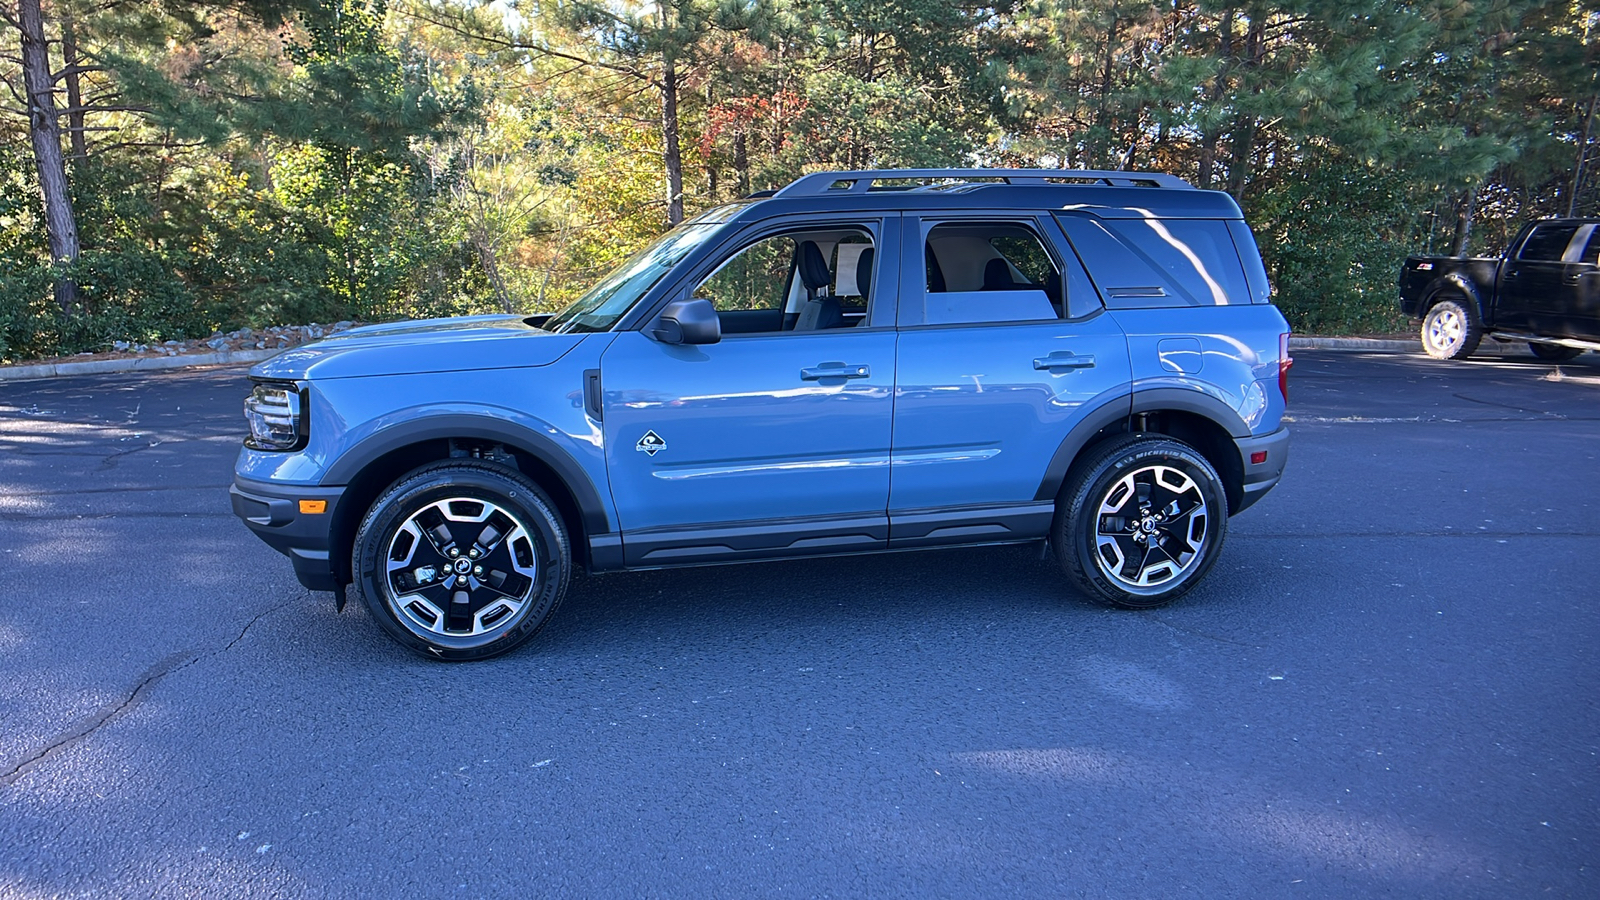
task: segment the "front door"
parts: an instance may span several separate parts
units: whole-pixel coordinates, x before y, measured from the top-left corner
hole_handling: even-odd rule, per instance
[[[714,301],[725,330],[717,344],[686,346],[665,344],[638,330],[620,335],[602,355],[603,427],[610,484],[622,527],[625,559],[631,567],[880,548],[886,539],[896,334],[891,324],[875,327],[872,312],[893,305],[893,289],[873,290],[891,266],[873,260],[885,223],[813,223],[749,237],[699,281],[692,293]],[[807,254],[825,264],[802,273],[800,263]]]

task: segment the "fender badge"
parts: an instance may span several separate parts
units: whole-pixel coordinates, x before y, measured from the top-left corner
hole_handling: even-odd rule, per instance
[[[649,430],[636,444],[636,450],[647,453],[651,458],[658,452],[666,449],[666,442],[657,434],[653,430]]]

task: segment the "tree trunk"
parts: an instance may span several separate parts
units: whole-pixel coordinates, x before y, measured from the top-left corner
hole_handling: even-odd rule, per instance
[[[1466,257],[1469,238],[1475,212],[1476,195],[1479,190],[1475,187],[1468,190],[1458,207],[1455,227],[1451,245],[1450,255],[1455,257],[1462,258]]]
[[[1230,142],[1231,155],[1227,190],[1237,201],[1242,202],[1242,192],[1249,173],[1250,162],[1258,132],[1258,124],[1256,118],[1249,116],[1242,116],[1237,120]]]
[[[751,192],[750,171],[748,156],[746,133],[742,125],[734,137],[733,162],[736,178],[738,197],[745,197]]]
[[[86,137],[85,110],[82,102],[80,62],[73,24],[69,19],[63,23],[62,47],[67,104],[68,134],[72,151],[71,156],[75,169],[80,169],[88,160]]]
[[[1242,114],[1237,117],[1230,139],[1230,158],[1227,190],[1237,201],[1242,202],[1242,192],[1249,175],[1251,160],[1259,130],[1259,123],[1255,116]],[[1254,16],[1246,35],[1242,66],[1247,69],[1257,68],[1265,57],[1265,22],[1260,16]],[[1252,95],[1260,93],[1258,84],[1249,90]]]
[[[1219,63],[1209,95],[1209,106],[1216,107],[1228,91],[1228,80],[1234,61],[1235,46],[1233,30],[1235,11],[1231,8],[1224,10],[1217,30],[1221,36],[1221,44],[1219,48]],[[1215,174],[1217,146],[1220,136],[1216,128],[1203,128],[1199,160],[1198,187],[1208,190],[1213,187]]]
[[[679,146],[678,77],[675,59],[670,55],[666,55],[660,85],[662,97],[662,121],[664,144],[664,158],[667,183],[667,214],[669,226],[675,226],[683,221],[684,216],[681,151]]]
[[[76,262],[80,252],[78,233],[70,198],[62,154],[59,115],[55,107],[40,0],[19,0],[18,18],[21,34],[20,44],[25,91],[28,99],[29,128],[42,198],[50,253],[53,264]],[[55,300],[65,314],[73,314],[78,304],[76,284],[68,277],[56,281]]]
[[[1576,214],[1578,196],[1581,189],[1583,175],[1590,138],[1596,103],[1600,100],[1600,93],[1591,96],[1588,112],[1585,116],[1582,140],[1579,142],[1566,215],[1573,218]]]

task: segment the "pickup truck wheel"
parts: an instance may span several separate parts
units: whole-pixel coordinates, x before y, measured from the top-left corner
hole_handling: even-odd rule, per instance
[[[1185,443],[1157,435],[1142,434],[1113,439],[1093,450],[1077,465],[1058,499],[1052,540],[1064,572],[1084,593],[1108,605],[1131,609],[1149,609],[1170,603],[1197,584],[1217,559],[1227,530],[1227,504],[1224,488],[1212,464]]]
[[[1552,362],[1562,362],[1570,360],[1581,354],[1583,350],[1559,345],[1534,342],[1529,342],[1529,348],[1533,355],[1541,361]]]
[[[1421,342],[1426,353],[1433,358],[1457,360],[1469,357],[1478,347],[1483,335],[1481,323],[1462,300],[1455,298],[1447,298],[1437,301],[1427,312],[1421,327]]]
[[[480,660],[509,651],[533,638],[549,620],[567,591],[572,566],[570,546],[563,522],[544,492],[518,472],[496,465],[464,461],[431,464],[408,474],[380,496],[363,520],[356,536],[352,564],[357,588],[370,612],[393,639],[425,657],[454,661]]]

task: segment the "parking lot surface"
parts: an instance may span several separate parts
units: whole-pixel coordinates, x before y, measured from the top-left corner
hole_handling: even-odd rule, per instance
[[[242,370],[80,377],[0,386],[0,896],[1147,897],[1600,897],[1600,732],[1596,561],[1600,548],[1600,353],[1557,367],[1518,357],[1447,364],[1412,354],[1301,352],[1290,383],[1294,441],[1284,484],[1235,520],[1210,578],[1173,607],[1145,614],[1101,609],[1071,591],[1036,546],[855,557],[581,578],[546,632],[522,651],[484,663],[448,666],[414,657],[386,639],[357,603],[336,615],[330,597],[301,590],[286,563],[232,518],[226,496],[247,387]]]

